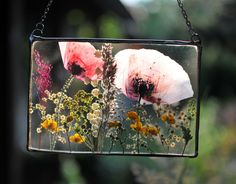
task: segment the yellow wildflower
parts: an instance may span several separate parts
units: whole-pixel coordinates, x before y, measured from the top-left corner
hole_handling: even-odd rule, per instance
[[[140,119],[140,118],[137,113],[138,112],[133,111],[129,111],[128,113],[127,111],[127,117],[132,120],[135,120]]]
[[[164,114],[160,117],[163,122],[166,122],[168,119],[168,115],[166,114]]]
[[[45,130],[56,131],[57,129],[58,124],[57,126],[58,123],[52,119],[47,119],[42,122],[44,123],[41,123],[42,128],[47,129]]]
[[[171,114],[169,114],[168,122],[171,124],[175,124],[175,119],[173,115]]]
[[[122,124],[118,121],[111,121],[113,122],[108,122],[108,126],[109,128],[116,127],[120,126]]]
[[[171,114],[164,114],[159,118],[164,122],[169,122],[171,124],[175,124],[175,117]]]
[[[72,142],[80,144],[84,142],[85,142],[85,137],[80,135],[81,134],[76,133],[75,134],[69,137],[70,142]]]
[[[142,130],[143,125],[142,124],[140,121],[136,121],[136,122],[130,125],[131,128],[136,130],[137,131],[141,132]]]
[[[160,130],[161,129],[154,126],[148,126],[144,125],[146,126],[142,126],[141,133],[145,135],[145,136],[150,135],[151,135],[155,136],[159,134]]]
[[[148,134],[148,128],[150,127],[144,126],[143,126],[141,131],[142,133],[143,134],[147,136]]]
[[[159,134],[160,130],[161,129],[154,126],[150,126],[152,127],[148,127],[148,133],[151,135],[155,135],[155,136]]]

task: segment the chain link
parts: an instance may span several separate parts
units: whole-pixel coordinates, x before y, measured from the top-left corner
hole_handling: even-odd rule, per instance
[[[46,7],[42,16],[41,15],[41,20],[35,25],[35,29],[32,31],[31,35],[33,35],[42,36],[44,31],[44,22],[46,18],[48,13],[50,10],[50,8],[54,0],[49,0],[49,1]]]
[[[178,5],[181,10],[181,12],[188,28],[188,31],[191,37],[191,40],[195,43],[200,43],[201,41],[199,34],[195,31],[189,19],[188,20],[188,16],[183,4],[184,3],[180,0],[177,0]],[[42,36],[43,35],[44,27],[44,22],[46,18],[52,4],[54,0],[49,0],[49,1],[46,7],[42,16],[41,17],[41,21],[37,23],[34,30],[33,30],[31,34],[34,35]]]
[[[181,12],[188,28],[188,31],[191,37],[191,40],[195,43],[201,43],[201,40],[199,35],[194,29],[192,26],[192,25],[189,19],[188,20],[188,16],[183,4],[184,3],[180,0],[177,0],[178,5],[181,10]]]

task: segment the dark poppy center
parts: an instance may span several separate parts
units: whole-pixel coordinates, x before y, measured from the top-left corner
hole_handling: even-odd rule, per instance
[[[73,74],[71,75],[80,75],[84,72],[86,71],[81,67],[81,66],[74,63],[69,67],[69,71]]]
[[[143,78],[137,77],[133,79],[133,88],[135,93],[138,94],[139,94],[140,98],[142,98],[146,96],[148,97],[149,95],[150,97],[154,89],[154,84],[147,80],[145,80],[141,79]]]

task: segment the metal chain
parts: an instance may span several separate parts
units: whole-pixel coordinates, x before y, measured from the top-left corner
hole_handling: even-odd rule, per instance
[[[189,19],[188,20],[188,16],[183,4],[181,0],[177,0],[178,5],[181,10],[181,12],[188,28],[188,31],[191,37],[191,40],[195,43],[201,43],[201,40],[199,35],[194,29],[192,26],[192,25]]]
[[[191,40],[195,43],[200,43],[201,41],[199,34],[195,31],[191,24],[190,19],[189,21],[188,16],[183,4],[181,0],[177,0],[178,5],[181,10],[181,12],[186,22],[187,28],[188,26],[188,31],[191,37]],[[43,34],[44,28],[44,24],[43,24],[46,18],[52,4],[54,0],[49,0],[49,1],[46,7],[42,16],[41,17],[41,21],[36,24],[35,28],[32,32],[31,34],[34,35],[42,36]]]
[[[32,35],[42,36],[43,35],[44,27],[44,22],[46,18],[48,13],[50,10],[50,8],[53,2],[53,0],[49,0],[49,1],[46,7],[42,16],[41,15],[41,20],[36,24],[34,29],[31,34]]]

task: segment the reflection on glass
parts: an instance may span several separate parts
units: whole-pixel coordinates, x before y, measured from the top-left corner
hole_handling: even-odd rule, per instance
[[[31,49],[31,70],[29,114],[29,140],[28,144],[29,150],[81,153],[114,154],[159,155],[177,155],[184,156],[195,155],[195,130],[197,126],[198,70],[198,48],[193,45],[142,43],[110,43],[78,41],[44,41],[33,41]]]

